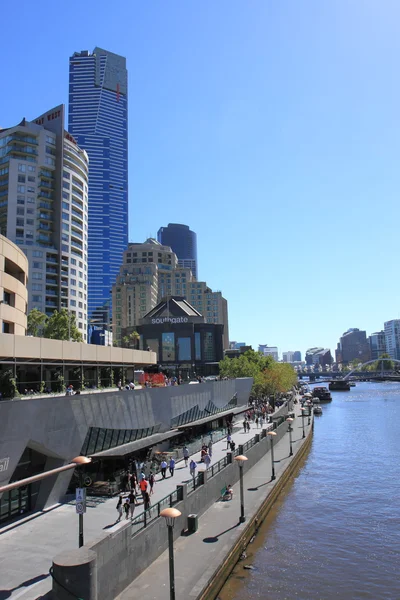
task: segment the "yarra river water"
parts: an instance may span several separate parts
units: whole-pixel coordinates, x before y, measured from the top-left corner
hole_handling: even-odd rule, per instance
[[[332,393],[333,402],[322,405],[323,415],[315,418],[314,434],[311,449],[259,531],[255,541],[247,547],[248,558],[239,562],[219,596],[221,600],[284,600],[288,599],[317,600],[400,599],[400,383],[358,383],[351,391]],[[255,570],[245,571],[243,565],[252,565]]]

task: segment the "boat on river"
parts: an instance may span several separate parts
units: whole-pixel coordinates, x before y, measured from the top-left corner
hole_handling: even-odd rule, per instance
[[[332,381],[329,384],[329,390],[332,391],[350,391],[350,381],[341,379],[337,379]]]
[[[324,403],[332,401],[332,397],[329,391],[326,387],[322,387],[316,386],[318,387],[314,387],[313,392],[312,391],[313,399],[318,396],[320,403]]]
[[[314,406],[313,411],[314,415],[322,415],[323,413],[321,406],[317,405],[318,406]]]

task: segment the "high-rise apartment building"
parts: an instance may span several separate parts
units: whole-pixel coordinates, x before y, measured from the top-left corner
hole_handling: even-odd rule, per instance
[[[195,280],[190,269],[179,266],[177,257],[170,247],[160,244],[157,240],[150,238],[143,243],[130,243],[123,256],[123,262],[117,280],[112,289],[113,318],[115,337],[119,342],[128,330],[132,331],[140,324],[140,320],[164,298],[172,296],[183,296],[200,313],[206,318],[206,323],[224,324],[224,347],[228,347],[229,339],[227,302],[220,292],[214,292],[207,286],[206,282],[199,282]]]
[[[75,139],[64,128],[65,106],[60,105],[30,122],[24,119],[17,125],[0,131],[0,232],[20,246],[28,258],[29,264],[28,291],[28,310],[35,307],[49,315],[58,310],[65,308],[75,315],[77,326],[86,342],[87,336],[87,268],[88,204],[88,157],[86,152],[79,147]]]
[[[77,52],[70,58],[69,77],[69,130],[79,145],[87,151],[90,163],[89,172],[89,261],[88,269],[89,299],[89,315],[97,309],[101,310],[110,298],[110,291],[118,273],[124,251],[128,242],[128,142],[127,138],[128,98],[126,61],[124,57],[96,47],[92,53],[87,51]]]
[[[376,332],[371,334],[368,339],[370,347],[370,360],[376,360],[383,355],[386,351],[386,346],[385,331]]]
[[[392,359],[400,360],[400,319],[395,319],[384,323],[385,343],[386,347],[386,351]]]
[[[162,244],[170,247],[177,256],[179,266],[191,269],[193,275],[197,280],[198,276],[197,253],[197,236],[195,232],[191,231],[187,225],[173,223],[169,223],[167,227],[161,227],[158,232],[158,241]]]

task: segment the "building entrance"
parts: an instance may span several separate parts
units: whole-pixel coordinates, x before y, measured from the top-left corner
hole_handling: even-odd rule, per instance
[[[34,509],[39,491],[41,482],[40,481],[3,493],[0,502],[0,524],[9,520],[22,515]],[[24,479],[40,473],[44,471],[46,456],[29,448],[26,448],[11,478],[10,483]]]

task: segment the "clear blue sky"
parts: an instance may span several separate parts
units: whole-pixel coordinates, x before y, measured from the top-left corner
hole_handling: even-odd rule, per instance
[[[400,317],[399,302],[400,88],[400,3],[396,0],[337,0],[331,3],[318,0],[156,0],[70,1],[62,5],[45,0],[20,0],[3,6],[0,126],[9,127],[25,116],[31,119],[68,98],[68,59],[74,50],[91,49],[98,45],[127,57],[129,73],[129,168],[130,240],[141,241],[169,222],[185,222],[198,233],[199,275],[215,290],[221,290],[229,302],[230,340],[278,345],[280,352],[318,345],[334,348],[340,335],[349,327],[359,327],[371,332],[381,328],[384,320]]]

